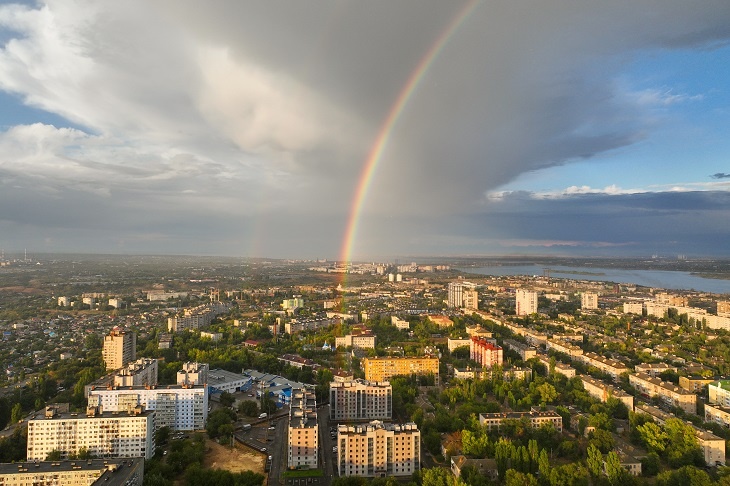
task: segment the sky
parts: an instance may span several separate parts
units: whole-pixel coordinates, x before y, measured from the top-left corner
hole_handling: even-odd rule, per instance
[[[0,1],[0,248],[9,251],[227,255],[247,257],[377,260],[401,256],[526,255],[730,257],[730,3],[726,0],[499,1],[373,0],[322,0],[317,2],[216,0],[102,1],[52,0],[35,2]]]

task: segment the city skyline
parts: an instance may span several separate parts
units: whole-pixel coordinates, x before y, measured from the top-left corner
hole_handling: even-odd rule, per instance
[[[505,5],[497,2],[402,2],[391,4],[346,2],[290,3],[218,2],[214,8],[194,2],[105,2],[86,5],[64,0],[41,2],[0,2],[0,247],[6,251],[224,255],[281,258],[369,259],[386,256],[550,254],[596,256],[677,255],[727,257],[730,208],[730,143],[726,134],[730,116],[730,4],[722,1],[683,2],[619,1],[602,4]]]

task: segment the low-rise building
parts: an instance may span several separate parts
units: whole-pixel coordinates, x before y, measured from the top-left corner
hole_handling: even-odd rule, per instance
[[[559,361],[554,361],[554,367],[553,372],[560,374],[564,376],[569,379],[576,376],[576,370],[570,366]],[[548,373],[550,372],[551,364],[549,357],[543,354],[537,354],[537,359],[545,366]]]
[[[439,366],[439,357],[429,356],[422,357],[370,357],[362,359],[362,364],[364,371],[366,380],[372,382],[381,382],[390,380],[393,376],[402,375],[434,375],[438,384]]]
[[[358,425],[342,425],[338,426],[337,443],[337,464],[339,476],[383,477],[388,476],[410,476],[421,468],[420,432],[415,423],[397,424],[385,424],[378,421],[374,421],[368,424]]]
[[[583,375],[579,375],[585,390],[590,395],[604,403],[611,397],[616,399],[625,404],[629,411],[633,411],[634,407],[634,397],[620,389],[589,376]]]
[[[463,347],[470,347],[470,339],[463,339],[459,338],[455,339],[449,338],[448,337],[447,342],[449,352],[453,352],[456,348]]]
[[[678,371],[677,367],[669,365],[665,363],[642,363],[634,367],[634,371],[637,373],[642,373],[646,374],[650,376],[657,376],[665,372],[671,371],[676,373]]]
[[[588,366],[591,366],[605,373],[609,374],[614,381],[618,381],[620,379],[620,375],[631,372],[630,370],[625,364],[615,360],[604,357],[592,352],[588,352],[574,358]]]
[[[490,430],[498,430],[507,421],[519,421],[524,419],[528,420],[532,428],[538,428],[544,425],[552,425],[558,431],[562,431],[562,417],[554,411],[533,411],[526,412],[511,412],[483,413],[479,414],[479,420],[480,424]]]
[[[684,389],[693,393],[699,393],[703,391],[705,387],[717,380],[710,378],[705,378],[701,376],[679,376],[679,386]]]
[[[518,353],[523,361],[536,357],[537,351],[535,348],[511,339],[504,339],[503,342],[504,346]]]
[[[546,350],[552,350],[568,355],[572,360],[579,356],[583,354],[583,349],[577,346],[570,344],[565,341],[553,339],[548,339],[546,343]]]
[[[490,481],[496,482],[498,479],[498,470],[496,460],[492,458],[476,459],[468,458],[462,455],[451,457],[450,464],[451,464],[450,468],[454,477],[459,478],[462,470],[466,467],[474,468],[480,476],[488,477]]]
[[[680,408],[686,412],[696,414],[696,407],[697,396],[693,393],[687,391],[671,383],[665,382],[658,378],[641,373],[629,374],[629,383],[633,386],[643,395],[647,397],[652,397],[657,396],[663,401],[670,406],[675,406]]]

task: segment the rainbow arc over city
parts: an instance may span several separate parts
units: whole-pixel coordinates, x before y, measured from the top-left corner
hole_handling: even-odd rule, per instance
[[[351,204],[344,237],[340,253],[340,262],[348,265],[351,261],[359,224],[361,213],[375,173],[395,127],[406,106],[417,89],[424,76],[449,40],[474,10],[478,4],[478,0],[470,0],[458,11],[422,57],[392,105],[377,135],[364,163]],[[343,275],[343,285],[346,278],[346,271]]]

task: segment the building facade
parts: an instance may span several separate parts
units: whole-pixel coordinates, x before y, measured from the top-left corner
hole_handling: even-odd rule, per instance
[[[537,292],[524,289],[517,289],[515,294],[516,300],[516,316],[522,316],[537,313],[538,305],[538,297]]]
[[[530,411],[528,412],[511,412],[489,413],[483,413],[479,414],[479,420],[480,424],[490,430],[497,430],[508,421],[519,421],[524,419],[528,420],[532,428],[538,428],[545,425],[552,425],[558,432],[562,431],[562,417],[554,411]]]
[[[676,406],[688,413],[696,414],[697,404],[696,406],[697,395],[658,378],[641,373],[629,374],[629,383],[633,386],[643,395],[647,397],[652,397],[657,396],[669,406]]]
[[[27,453],[27,461],[43,461],[51,452],[58,451],[63,460],[84,450],[95,456],[102,458],[138,457],[151,458],[155,451],[154,435],[155,427],[155,413],[151,411],[143,411],[140,407],[130,413],[101,413],[91,406],[86,414],[58,413],[52,408],[47,409],[44,418],[28,420]]]
[[[184,362],[181,369],[177,373],[176,383],[179,385],[204,385],[208,383],[209,364],[205,363],[191,362]]]
[[[23,463],[10,463],[0,464],[0,483],[4,486],[94,486],[106,484],[133,486],[142,486],[144,477],[144,461],[140,458],[121,460],[95,459],[79,461],[50,461]]]
[[[478,363],[485,368],[490,368],[502,364],[503,360],[503,349],[495,344],[484,339],[473,337],[472,336],[470,344],[470,359]]]
[[[364,420],[368,421],[379,420],[390,420],[392,416],[392,387],[389,382],[369,382],[362,380],[345,382],[331,382],[330,387],[330,421],[353,421]]]
[[[598,294],[593,292],[581,292],[581,309],[588,310],[593,310],[598,309]]]
[[[116,327],[104,338],[102,354],[107,370],[113,370],[120,369],[136,359],[136,335],[134,332],[124,331]]]
[[[206,385],[168,385],[166,386],[138,386],[105,388],[99,387],[93,387],[89,390],[88,403],[90,407],[97,407],[104,412],[125,413],[140,406],[147,410],[156,412],[156,428],[168,427],[174,430],[189,431],[205,429],[208,413],[208,390]]]
[[[349,426],[342,425],[338,426],[337,443],[337,465],[340,476],[384,477],[389,476],[410,476],[420,469],[421,462],[420,455],[420,432],[414,423],[398,424],[385,424],[378,421],[374,421],[368,424]]]
[[[438,384],[439,366],[439,358],[431,356],[425,356],[423,357],[383,357],[363,358],[362,363],[366,380],[372,382],[379,382],[388,381],[391,377],[399,375],[426,375],[433,374],[436,378]]]
[[[319,443],[315,392],[304,389],[297,389],[292,391],[292,397],[289,417],[288,436],[288,469],[316,469],[318,465],[318,455]]]
[[[126,367],[119,370],[114,376],[114,386],[129,386],[156,385],[158,377],[158,360],[149,358],[141,358],[129,364]]]

